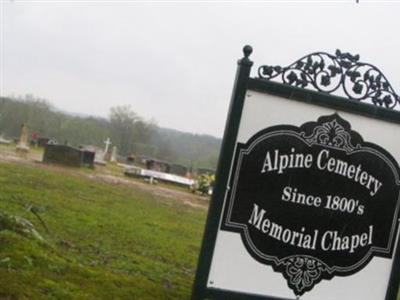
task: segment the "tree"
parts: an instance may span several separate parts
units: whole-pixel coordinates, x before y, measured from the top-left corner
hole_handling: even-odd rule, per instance
[[[150,138],[153,133],[155,125],[151,122],[148,122],[144,120],[135,113],[130,106],[118,106],[116,107],[112,107],[110,111],[110,116],[109,116],[112,135],[112,139],[119,150],[119,152],[126,155],[132,153],[135,143],[145,143],[150,140]]]

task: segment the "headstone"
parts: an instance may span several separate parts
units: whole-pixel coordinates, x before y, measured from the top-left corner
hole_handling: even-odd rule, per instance
[[[83,157],[82,162],[83,166],[92,168],[94,167],[95,157],[95,151],[83,150]]]
[[[117,147],[115,146],[113,146],[111,155],[110,162],[114,163],[117,162]]]
[[[126,161],[127,164],[129,165],[133,165],[135,162],[135,156],[131,154],[132,155],[127,156]]]
[[[103,158],[104,162],[105,160],[106,162],[111,160],[111,154],[109,150],[110,150],[109,147],[112,144],[110,138],[107,138],[105,142],[104,140],[105,146]]]
[[[169,171],[169,173],[178,175],[182,176],[186,176],[187,172],[188,172],[188,168],[182,165],[176,164],[171,164]]]
[[[30,149],[28,145],[28,139],[29,135],[28,128],[26,124],[22,124],[21,127],[21,133],[20,138],[17,144],[16,149],[17,153],[24,154],[24,155],[28,153]]]
[[[70,145],[51,144],[47,144],[44,151],[43,162],[48,163],[52,163],[76,167],[82,167],[84,166],[89,167],[93,167],[94,163],[95,153],[91,151],[84,150],[69,146]]]
[[[107,163],[104,159],[104,155],[103,151],[96,151],[95,157],[95,161],[94,162],[96,165],[105,166],[107,165]]]
[[[167,162],[156,159],[150,158],[146,158],[145,160],[145,164],[147,169],[150,170],[158,171],[159,172],[170,173],[171,165]]]

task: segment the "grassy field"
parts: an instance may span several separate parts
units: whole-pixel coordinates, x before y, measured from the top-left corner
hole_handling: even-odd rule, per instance
[[[0,299],[188,299],[194,275],[206,214],[205,209],[195,209],[169,198],[156,197],[149,193],[121,185],[115,186],[73,175],[66,175],[58,171],[51,171],[41,168],[16,164],[0,163],[0,211],[26,218],[33,223],[46,242],[27,237],[10,230],[0,230]],[[27,207],[36,209],[48,228],[48,232],[38,219]]]
[[[49,170],[33,166],[7,163],[0,163],[0,212],[25,218],[32,222],[37,230],[44,238],[44,242],[9,229],[0,218],[0,300],[30,299],[189,299],[205,220],[206,213],[204,209],[193,208],[171,198],[165,198],[124,185],[113,185],[86,178],[70,170],[64,174],[61,169]],[[30,211],[29,207],[37,210],[45,225]]]

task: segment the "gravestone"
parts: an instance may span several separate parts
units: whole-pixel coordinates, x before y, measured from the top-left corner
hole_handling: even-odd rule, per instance
[[[16,148],[16,152],[21,154],[26,155],[29,151],[30,149],[28,145],[28,139],[29,135],[28,128],[26,124],[22,124],[21,127],[21,133],[20,138],[17,144]]]
[[[171,168],[169,163],[167,162],[152,158],[146,158],[145,161],[146,168],[149,170],[152,170],[165,173],[169,173]]]
[[[128,155],[126,159],[126,163],[129,165],[133,165],[135,162],[135,156],[131,154],[132,155]]]
[[[103,161],[107,162],[111,160],[111,155],[109,147],[112,144],[110,138],[107,138],[105,142],[104,140],[105,146],[103,158]]]
[[[85,154],[89,157],[93,156],[93,162],[94,164],[101,165],[106,165],[106,163],[103,159],[104,154],[102,149],[96,146],[90,145],[81,145],[80,148],[82,150],[86,152],[84,153],[88,152],[92,154]],[[92,160],[90,157],[89,161],[91,161]],[[84,159],[85,161],[87,160],[85,159]]]
[[[96,155],[94,151],[84,150],[83,151],[83,157],[82,162],[83,166],[93,168],[94,166],[95,159],[95,155]]]
[[[94,162],[95,154],[94,152],[80,149],[67,145],[53,144],[46,144],[43,159],[43,163],[51,163],[74,167],[81,167],[85,166],[88,167],[94,167]]]
[[[115,146],[113,146],[111,155],[110,162],[114,163],[117,162],[117,147]]]
[[[188,168],[182,165],[176,164],[171,164],[169,171],[169,173],[178,175],[182,176],[186,176],[188,172]]]
[[[95,159],[94,163],[97,165],[106,166],[107,162],[103,160],[105,155],[102,149],[97,149],[97,148],[94,150],[95,154]]]

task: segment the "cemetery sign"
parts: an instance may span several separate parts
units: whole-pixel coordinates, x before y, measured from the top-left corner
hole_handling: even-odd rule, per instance
[[[247,144],[239,144],[236,150],[234,174],[226,208],[223,229],[241,233],[245,246],[254,258],[273,267],[277,271],[281,272],[296,295],[302,295],[322,279],[329,279],[336,275],[352,274],[365,266],[373,256],[391,257],[394,244],[394,234],[397,230],[400,186],[398,165],[388,152],[378,146],[364,141],[360,135],[351,130],[349,123],[335,114],[321,117],[317,122],[306,123],[299,128],[283,125],[269,128],[256,134]]]
[[[374,66],[359,62],[359,57],[337,51],[335,55],[317,52],[304,57],[288,67],[260,66],[258,78],[249,78],[252,63],[248,58],[252,49],[247,45],[244,49],[245,57],[240,61],[217,172],[217,182],[210,208],[192,299],[233,299],[245,296],[249,299],[325,299],[353,299],[396,300],[399,281],[399,259],[398,232],[400,200],[400,143],[393,135],[399,131],[400,117],[400,100],[384,75]],[[365,290],[365,283],[375,285],[374,291]],[[329,293],[333,289],[340,291],[336,298]],[[333,96],[336,91],[342,96]]]

